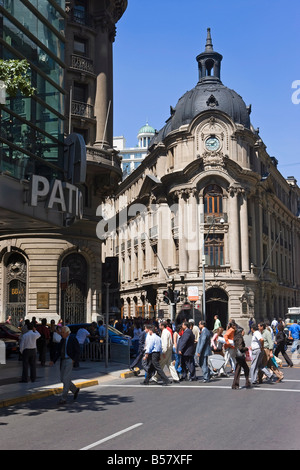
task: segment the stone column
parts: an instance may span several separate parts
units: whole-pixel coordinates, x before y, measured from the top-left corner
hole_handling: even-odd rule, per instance
[[[197,192],[194,188],[190,193],[188,208],[189,208],[188,213],[190,219],[188,222],[189,231],[188,232],[188,260],[189,272],[195,277],[197,277],[199,272],[199,226],[198,215]]]
[[[229,225],[230,259],[231,270],[235,273],[240,272],[240,238],[239,209],[238,192],[237,188],[230,188],[230,214]]]
[[[248,219],[248,208],[247,195],[246,191],[241,191],[240,198],[241,198],[240,217],[240,224],[241,246],[241,264],[242,272],[245,273],[250,271],[249,262],[249,242]]]
[[[186,199],[187,195],[184,190],[178,193],[179,207],[179,219],[178,217],[179,225],[179,272],[185,274],[188,270],[187,247],[186,233],[187,229]]]

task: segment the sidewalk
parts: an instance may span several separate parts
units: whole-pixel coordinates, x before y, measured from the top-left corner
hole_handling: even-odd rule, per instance
[[[20,383],[22,371],[22,363],[17,357],[7,359],[6,364],[0,364],[0,408],[13,405],[56,394],[62,393],[62,383],[60,382],[59,361],[52,367],[46,365],[44,368],[37,363],[37,377],[36,382]],[[108,366],[106,369],[104,361],[86,361],[80,363],[79,368],[73,369],[72,376],[72,381],[76,384],[78,388],[83,388],[99,384],[101,382],[113,378],[125,378],[134,374],[123,364],[114,362],[108,362]]]

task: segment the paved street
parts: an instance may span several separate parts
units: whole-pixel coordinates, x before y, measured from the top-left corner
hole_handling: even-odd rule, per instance
[[[100,450],[113,451],[121,450],[128,451],[148,450],[152,451],[176,451],[186,454],[190,451],[206,449],[252,449],[300,449],[299,425],[300,370],[297,366],[291,369],[283,368],[285,378],[282,384],[264,384],[249,390],[245,389],[231,390],[232,377],[216,379],[209,384],[184,382],[166,387],[152,384],[148,386],[141,385],[142,376],[124,380],[117,377],[111,377],[100,385],[81,390],[77,401],[73,402],[71,397],[68,406],[57,407],[57,397],[53,396],[21,405],[16,405],[0,410],[1,439],[2,449],[81,450]],[[201,378],[201,369],[197,368],[197,375]],[[240,385],[245,385],[243,376]]]

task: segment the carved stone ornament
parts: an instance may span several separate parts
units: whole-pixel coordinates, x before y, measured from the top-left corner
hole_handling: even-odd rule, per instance
[[[26,281],[26,262],[22,263],[21,261],[11,262],[7,267],[7,275],[6,279],[8,283],[12,280],[16,279],[20,281],[25,283]]]
[[[219,105],[219,104],[217,100],[213,94],[211,95],[210,96],[206,102],[207,106],[212,107],[220,106]]]

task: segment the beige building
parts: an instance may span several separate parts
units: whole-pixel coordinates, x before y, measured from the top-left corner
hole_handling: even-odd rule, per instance
[[[7,47],[10,53],[27,58],[33,71],[37,76],[37,92],[30,102],[22,99],[20,103],[10,102],[10,111],[16,121],[16,113],[21,110],[21,124],[25,127],[24,108],[31,105],[26,123],[31,144],[26,148],[21,126],[15,126],[16,133],[20,128],[20,136],[16,135],[11,144],[7,143],[6,167],[12,172],[1,179],[0,211],[3,222],[0,227],[0,276],[2,284],[0,291],[1,315],[2,322],[10,315],[16,325],[20,318],[44,318],[57,320],[61,318],[70,323],[96,320],[102,310],[101,261],[101,242],[96,235],[97,207],[108,195],[113,193],[122,176],[118,152],[113,149],[113,46],[117,23],[127,9],[127,0],[72,0],[52,3],[40,12],[31,4],[13,13],[7,7],[4,20],[9,26],[13,20],[11,36],[14,37],[15,28],[21,29],[25,39],[13,52],[11,44],[17,44],[18,38],[8,41]],[[71,148],[77,148],[81,158],[73,162],[64,154],[63,139],[72,133],[73,137],[67,140]],[[23,161],[30,157],[33,166],[27,165],[22,175],[11,173],[21,165],[16,159],[16,148],[20,143],[19,155],[25,151]],[[32,24],[30,28],[25,28],[21,20],[25,17],[31,18]],[[54,115],[58,121],[59,133],[51,124],[54,120]],[[73,181],[68,180],[68,172],[72,162]],[[56,161],[53,156],[60,142],[60,147]],[[35,63],[36,49],[40,50],[38,63]],[[3,150],[0,156],[0,165],[4,163]],[[36,107],[37,122],[32,122]],[[58,103],[49,101],[59,95]],[[74,133],[82,137],[74,140]],[[55,51],[58,41],[61,47]],[[52,153],[46,160],[50,148]],[[45,34],[46,39],[37,35]],[[41,102],[45,109],[41,112]]]
[[[124,316],[155,312],[170,317],[169,307],[163,300],[163,292],[169,287],[180,292],[180,302],[177,306],[177,313],[183,301],[188,298],[191,287],[197,288],[199,299],[196,303],[212,329],[214,314],[218,314],[224,327],[231,317],[246,328],[250,317],[264,319],[284,316],[290,306],[300,305],[300,191],[293,176],[285,179],[277,169],[277,160],[269,155],[259,133],[250,122],[251,106],[247,106],[238,94],[222,84],[220,71],[222,56],[214,51],[209,29],[205,51],[198,56],[199,80],[195,87],[180,98],[165,125],[151,141],[148,154],[139,167],[120,184],[116,198],[106,202],[119,216],[110,220],[109,233],[102,256],[117,256],[119,260],[120,282],[120,300]]]

